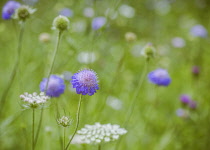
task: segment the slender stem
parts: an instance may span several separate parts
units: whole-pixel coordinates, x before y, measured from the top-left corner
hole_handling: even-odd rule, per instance
[[[73,134],[71,138],[68,143],[68,144],[65,149],[65,150],[69,149],[67,148],[70,147],[70,144],[74,137],[77,131],[79,124],[79,118],[81,105],[82,99],[82,95],[80,95],[79,104],[78,102],[77,116],[77,120],[75,129]]]
[[[136,89],[133,97],[132,98],[130,107],[129,105],[128,114],[124,123],[125,128],[126,127],[133,113],[134,109],[137,99],[140,89],[145,77],[147,70],[147,63],[148,63],[146,60],[145,64],[143,73],[142,73]]]
[[[0,115],[3,111],[2,112],[4,105],[6,101],[6,98],[10,89],[11,88],[13,83],[19,67],[20,61],[21,50],[22,46],[22,42],[24,31],[24,23],[22,23],[21,26],[18,39],[17,54],[15,63],[12,71],[10,77],[9,82],[6,87],[1,97],[0,102],[1,100],[0,109]]]
[[[54,51],[52,58],[52,60],[51,64],[47,78],[47,83],[45,89],[44,93],[45,91],[45,95],[48,87],[49,81],[49,79],[51,74],[54,66],[55,60],[57,53],[59,45],[61,38],[62,33],[60,30],[57,37],[57,39]],[[38,127],[36,134],[35,142],[35,146],[36,146],[39,135],[42,122],[43,118],[43,109],[42,107],[41,114]]]
[[[63,150],[65,150],[65,127],[63,127]]]
[[[98,150],[101,150],[101,144],[98,145]]]
[[[35,109],[33,109],[32,118],[32,150],[36,149],[35,148],[34,134],[34,129],[35,115]]]
[[[126,118],[124,123],[123,124],[124,127],[126,127],[129,122],[130,119],[133,113],[136,102],[139,92],[140,89],[145,77],[147,70],[147,64],[148,62],[146,61],[144,66],[144,70],[143,73],[142,73],[139,81],[135,92],[133,98],[132,96],[131,104],[128,109],[128,114]],[[116,145],[115,150],[118,150],[121,140],[122,142],[122,137],[121,139],[119,139]]]

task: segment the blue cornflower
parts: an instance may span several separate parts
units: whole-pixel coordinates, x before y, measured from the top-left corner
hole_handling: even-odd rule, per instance
[[[195,36],[196,37],[200,37],[204,38],[207,37],[208,32],[207,31],[205,27],[201,25],[196,25],[192,27],[190,31],[191,35]]]
[[[148,78],[151,83],[156,84],[160,86],[167,86],[171,83],[171,79],[167,71],[167,70],[159,68],[160,69],[157,69],[153,71],[148,74]]]
[[[47,96],[55,97],[59,97],[63,92],[64,94],[65,87],[64,80],[60,77],[55,75],[51,75],[49,80],[49,83],[48,81],[48,80],[48,78],[44,78],[40,84],[40,91],[44,92],[46,90],[46,93]],[[48,83],[48,86],[47,91],[46,88],[47,84],[47,81]]]
[[[83,69],[85,70],[79,71],[80,72],[74,74],[72,77],[71,84],[72,82],[73,88],[77,88],[76,89],[77,94],[87,95],[87,94],[91,96],[92,95],[97,92],[95,91],[98,90],[99,90],[97,77],[96,73],[92,70],[88,69]]]
[[[15,1],[8,1],[4,6],[2,12],[2,18],[6,20],[10,19],[11,17],[14,13],[16,9],[20,7],[20,3],[19,3]]]
[[[97,30],[104,26],[106,22],[106,18],[104,17],[97,17],[93,19],[92,22],[92,28],[93,30]]]

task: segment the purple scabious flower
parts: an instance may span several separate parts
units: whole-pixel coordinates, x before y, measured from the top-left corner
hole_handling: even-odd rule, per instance
[[[92,28],[93,30],[97,30],[104,26],[106,22],[106,18],[104,17],[97,17],[93,19],[92,22]]]
[[[180,96],[180,101],[184,104],[189,104],[191,101],[191,99],[189,95],[184,94]]]
[[[62,9],[59,13],[61,15],[68,17],[72,17],[73,15],[73,11],[72,10],[68,8],[66,8]]]
[[[161,86],[167,86],[171,83],[171,79],[167,71],[167,70],[159,68],[160,69],[157,69],[153,71],[148,74],[148,78],[151,83]]]
[[[54,75],[51,75],[48,82],[48,80],[48,78],[44,78],[40,84],[40,91],[45,92],[45,90],[46,90],[46,95],[52,97],[59,97],[63,92],[64,94],[65,87],[64,80],[58,76]],[[48,87],[47,85],[47,81],[48,83]],[[47,87],[47,91],[46,89],[46,85]]]
[[[8,1],[4,6],[2,12],[2,17],[4,20],[8,20],[12,18],[11,17],[14,13],[16,9],[20,7],[20,3],[19,3],[15,1]]]
[[[192,35],[196,37],[200,37],[204,38],[207,37],[208,32],[207,31],[202,25],[196,25],[192,27],[190,31],[191,35]]]
[[[97,78],[97,74],[92,70],[88,69],[83,69],[85,70],[79,71],[80,72],[74,74],[72,77],[71,84],[72,82],[73,88],[77,88],[76,89],[77,94],[87,95],[87,94],[91,96],[92,95],[97,92],[95,91],[98,90],[99,90],[98,82]]]

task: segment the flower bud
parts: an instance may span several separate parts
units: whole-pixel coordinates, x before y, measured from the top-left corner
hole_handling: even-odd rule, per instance
[[[53,29],[58,29],[59,31],[63,31],[68,29],[69,25],[69,19],[67,17],[60,15],[54,19],[53,24]]]
[[[137,38],[135,33],[131,32],[127,32],[125,35],[125,37],[126,41],[131,42],[136,40],[136,38]]]
[[[72,121],[69,117],[65,116],[63,116],[59,119],[57,119],[58,126],[59,125],[65,127],[66,127],[70,126]]]
[[[149,43],[143,48],[142,53],[146,58],[148,61],[151,57],[152,59],[155,55],[156,50],[155,49],[151,43]]]
[[[24,5],[21,6],[16,10],[14,18],[20,20],[20,21],[24,21],[30,17],[32,13],[33,14],[36,10],[37,9],[33,9],[28,6]]]

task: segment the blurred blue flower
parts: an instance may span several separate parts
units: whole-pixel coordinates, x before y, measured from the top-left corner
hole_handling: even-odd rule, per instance
[[[184,118],[188,118],[189,116],[189,115],[186,110],[180,108],[176,110],[176,115],[179,117]]]
[[[92,22],[92,26],[93,30],[97,30],[104,26],[106,22],[106,18],[104,17],[97,17],[93,19]]]
[[[4,6],[2,12],[2,18],[6,20],[11,19],[11,17],[14,13],[16,9],[20,7],[20,3],[19,3],[15,1],[8,1]]]
[[[148,78],[151,83],[161,86],[167,86],[171,83],[171,79],[167,71],[167,70],[159,68],[160,69],[157,69],[153,71],[148,74]]]
[[[184,94],[180,96],[180,101],[184,104],[189,104],[191,100],[190,96],[185,94]]]
[[[72,17],[73,15],[73,11],[72,10],[68,8],[66,8],[62,9],[59,13],[61,15],[68,17]]]
[[[51,75],[49,80],[48,85],[46,92],[46,95],[48,96],[55,97],[59,97],[63,92],[64,94],[65,87],[64,80],[58,76],[55,75]],[[44,78],[40,84],[40,91],[45,92],[45,91],[47,84],[48,79],[46,78]]]
[[[80,72],[74,74],[72,77],[71,84],[72,82],[73,88],[77,88],[76,89],[77,94],[87,95],[87,94],[91,96],[92,95],[97,92],[95,91],[98,90],[99,90],[98,82],[96,73],[93,70],[85,69],[81,71],[78,71]]]
[[[206,31],[208,30],[204,29],[206,28],[201,25],[196,25],[192,27],[190,31],[191,35],[195,36],[196,37],[200,37],[204,38],[207,37],[208,32]]]
[[[179,37],[176,37],[171,40],[172,45],[176,48],[181,48],[185,46],[186,44],[185,45],[185,40]]]

